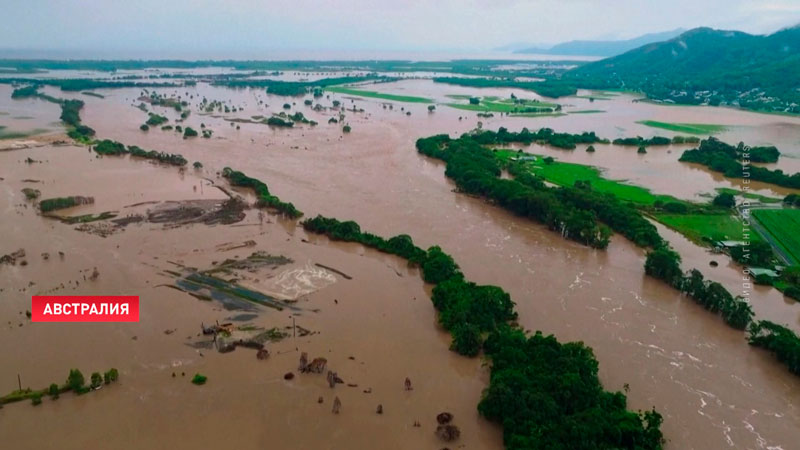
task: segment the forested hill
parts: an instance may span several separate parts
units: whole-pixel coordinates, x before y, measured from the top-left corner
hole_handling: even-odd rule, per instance
[[[760,110],[800,112],[800,25],[765,36],[704,28],[693,29],[667,41],[649,44],[617,56],[588,64],[567,73],[565,77],[581,87],[599,88],[618,87],[642,91],[652,99],[687,104],[731,105]]]

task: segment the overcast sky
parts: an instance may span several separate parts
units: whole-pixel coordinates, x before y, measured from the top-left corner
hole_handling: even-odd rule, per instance
[[[157,57],[164,55],[179,56],[257,54],[261,51],[311,49],[323,50],[452,51],[465,52],[484,51],[511,43],[550,44],[575,39],[606,39],[627,38],[650,32],[706,26],[763,34],[800,22],[800,0],[342,0],[332,1],[286,0],[2,0],[3,21],[0,30],[0,49],[80,50],[106,57],[115,52]]]

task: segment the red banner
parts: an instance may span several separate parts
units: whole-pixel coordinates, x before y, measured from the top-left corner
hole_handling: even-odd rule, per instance
[[[139,322],[139,296],[32,296],[31,318],[32,322]]]

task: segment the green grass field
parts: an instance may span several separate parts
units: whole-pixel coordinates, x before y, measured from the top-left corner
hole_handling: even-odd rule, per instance
[[[576,181],[589,181],[594,191],[612,193],[620,199],[633,202],[641,205],[650,206],[659,200],[663,202],[684,202],[668,195],[656,195],[646,188],[639,186],[628,184],[623,181],[605,179],[597,168],[586,165],[556,161],[550,164],[545,164],[539,160],[528,164],[532,172],[542,177],[549,182],[562,186],[573,186]],[[498,150],[495,154],[499,159],[506,160],[519,155],[515,150]]]
[[[778,244],[787,254],[791,256],[795,263],[800,262],[800,233],[800,210],[796,209],[759,209],[752,211],[752,214],[774,239]]]
[[[676,230],[694,242],[702,244],[709,239],[713,241],[726,240],[743,240],[743,224],[736,216],[729,214],[657,214],[655,219],[672,229]],[[751,228],[749,236],[751,242],[758,239],[758,234]]]
[[[540,155],[521,154],[514,150],[497,150],[494,155],[500,160],[507,161],[520,155],[535,156],[540,159],[526,163],[532,172],[551,183],[561,186],[573,186],[576,181],[590,181],[593,190],[612,194],[622,200],[629,201],[642,207],[653,206],[656,201],[682,203],[689,207],[696,204],[667,195],[657,195],[644,187],[625,183],[624,180],[610,180],[603,177],[601,171],[594,167],[586,165],[555,161],[549,164],[543,163]],[[708,241],[731,240],[743,240],[744,227],[740,219],[735,215],[727,213],[710,213],[664,214],[659,213],[651,216],[657,221],[682,234],[695,243],[708,246]],[[755,241],[761,239],[756,231],[749,229],[749,241]],[[797,220],[800,221],[800,213]]]
[[[375,98],[393,101],[413,103],[433,103],[433,100],[427,98],[421,97],[399,95],[389,94],[346,87],[334,86],[332,87],[327,87],[323,90],[330,92],[371,98]]]
[[[646,126],[678,132],[691,134],[708,135],[717,133],[727,129],[725,125],[711,124],[674,123],[661,122],[650,120],[645,120],[636,122]]]

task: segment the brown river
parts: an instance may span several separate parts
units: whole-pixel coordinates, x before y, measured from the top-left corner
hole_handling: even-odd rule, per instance
[[[642,120],[728,125],[721,140],[776,145],[783,154],[777,166],[787,172],[800,171],[800,119],[718,108],[657,106],[622,95],[594,102],[576,97],[560,99],[565,111],[595,109],[605,112],[534,118],[475,118],[475,113],[446,107],[447,95],[474,95],[477,90],[416,79],[368,87],[383,92],[432,98],[440,105],[430,114],[425,104],[391,102],[335,94],[314,101],[328,107],[334,98],[363,112],[344,111],[351,134],[327,120],[339,112],[311,110],[299,97],[292,108],[320,124],[286,129],[224,120],[278,113],[288,98],[268,95],[262,90],[230,90],[199,83],[196,87],[156,89],[161,93],[188,96],[192,112],[182,125],[214,130],[211,138],[182,139],[175,131],[138,130],[148,115],[137,108],[140,89],[97,90],[105,99],[44,88],[52,96],[85,100],[81,118],[103,138],[184,155],[190,163],[186,171],[129,157],[97,157],[84,146],[50,144],[59,129],[57,106],[40,100],[10,100],[11,88],[0,84],[0,125],[22,130],[47,127],[50,141],[28,138],[27,148],[0,152],[0,255],[25,249],[27,265],[0,265],[0,395],[16,389],[18,374],[24,387],[40,388],[64,380],[71,367],[86,374],[118,367],[121,381],[83,396],[66,395],[33,408],[28,401],[0,408],[0,440],[13,448],[171,448],[226,446],[235,448],[394,449],[439,449],[445,445],[434,435],[436,413],[450,411],[462,432],[456,448],[501,449],[502,431],[479,416],[475,408],[489,375],[481,360],[464,358],[448,350],[449,336],[438,327],[426,284],[403,260],[350,244],[333,243],[305,233],[297,223],[249,208],[243,221],[229,225],[139,223],[112,230],[66,224],[40,215],[20,190],[26,187],[40,190],[43,198],[67,195],[93,196],[96,203],[66,210],[69,215],[115,211],[121,216],[146,211],[163,201],[223,201],[226,182],[216,174],[226,165],[266,182],[273,193],[313,217],[318,214],[356,221],[366,230],[385,236],[407,233],[422,247],[436,244],[455,257],[469,280],[504,287],[516,302],[522,327],[554,334],[562,341],[582,340],[594,349],[605,389],[621,390],[627,385],[630,409],[656,409],[664,415],[663,430],[669,449],[793,449],[800,443],[800,381],[764,351],[747,346],[744,335],[662,283],[643,275],[644,251],[617,235],[605,251],[589,249],[477,199],[455,193],[441,163],[416,154],[415,139],[438,133],[460,134],[475,127],[548,128],[567,132],[594,131],[603,138],[676,134],[635,123]],[[639,156],[634,148],[600,145],[594,154],[534,146],[530,151],[603,168],[608,177],[643,185],[658,193],[698,200],[720,187],[736,187],[736,182],[676,161],[686,146],[659,147]],[[206,269],[225,259],[245,258],[256,250],[292,258],[289,264],[252,275],[247,285],[296,301],[297,311],[256,307],[245,320],[216,301],[203,301],[172,288],[177,268]],[[47,294],[140,295],[142,316],[136,324],[33,324],[25,316],[32,295]],[[736,294],[747,294],[757,315],[800,330],[800,307],[771,288],[745,286],[741,268],[659,225],[660,231],[682,255],[684,269],[695,267]],[[245,347],[226,355],[201,346],[200,323],[231,322],[249,326],[290,329],[293,321],[312,332],[269,344],[270,357],[262,361]],[[325,357],[346,383],[330,389],[322,375],[296,373],[300,353]],[[243,109],[237,112],[204,114],[196,106],[203,97]],[[779,197],[788,191],[757,184],[757,193]],[[479,95],[509,96],[510,89],[483,89]],[[204,387],[188,382],[195,372],[209,376]],[[177,112],[159,106],[150,109],[175,121]],[[335,396],[342,400],[341,414],[330,413]],[[413,382],[413,391],[402,387],[406,376]],[[97,280],[86,279],[95,267]]]

